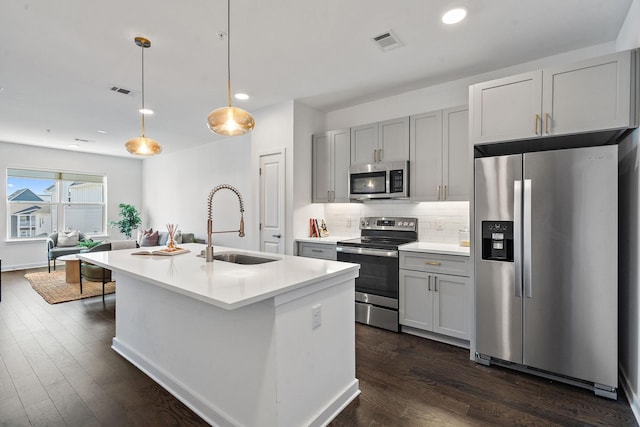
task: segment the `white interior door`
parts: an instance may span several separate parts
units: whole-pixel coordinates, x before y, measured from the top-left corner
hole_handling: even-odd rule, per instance
[[[285,167],[284,152],[260,155],[260,250],[266,252],[284,254],[285,230],[284,222],[285,202]]]

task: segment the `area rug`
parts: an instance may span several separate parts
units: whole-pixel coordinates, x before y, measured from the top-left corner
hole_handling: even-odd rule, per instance
[[[54,304],[102,295],[102,283],[83,280],[83,294],[80,293],[79,283],[66,283],[65,271],[55,271],[51,273],[45,272],[26,273],[24,277],[30,282],[33,289],[42,296],[44,300],[50,304]],[[115,282],[108,282],[105,286],[105,294],[115,293]]]

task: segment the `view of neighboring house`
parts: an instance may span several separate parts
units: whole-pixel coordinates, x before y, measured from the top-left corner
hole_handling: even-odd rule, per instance
[[[10,233],[11,237],[30,237],[43,236],[51,233],[51,214],[49,205],[43,199],[28,188],[23,188],[9,195],[7,200],[11,203],[10,223]],[[37,204],[30,204],[27,202],[33,202]],[[21,202],[19,203],[12,203],[10,202]]]
[[[64,181],[61,184],[62,190],[61,202],[56,202],[56,184],[50,186],[42,191],[43,194],[36,194],[33,190],[26,188],[19,189],[8,196],[8,200],[10,208],[10,238],[29,238],[46,236],[59,228],[80,230],[91,233],[97,233],[103,231],[104,218],[102,201],[103,197],[103,183]],[[57,225],[59,212],[63,214],[64,220],[62,227]]]

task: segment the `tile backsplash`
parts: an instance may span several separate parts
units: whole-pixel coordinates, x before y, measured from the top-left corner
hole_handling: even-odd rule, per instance
[[[359,223],[360,217],[369,216],[401,216],[418,218],[418,226],[419,240],[437,243],[458,243],[458,230],[469,226],[469,202],[434,202],[414,203],[402,201],[382,201],[378,202],[331,204],[325,204],[325,218],[330,234],[334,236],[355,237],[360,236]]]

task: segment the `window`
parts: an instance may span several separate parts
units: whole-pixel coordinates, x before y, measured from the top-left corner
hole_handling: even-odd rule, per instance
[[[105,204],[105,185],[106,177],[99,175],[76,174],[72,173],[18,169],[7,169],[8,239],[25,239],[43,237],[59,230],[77,230],[90,235],[103,233],[105,228],[106,209]]]

